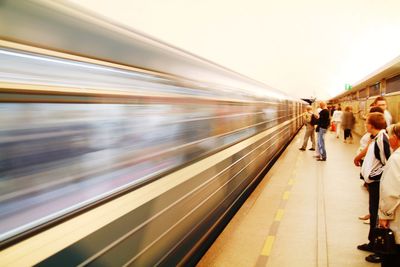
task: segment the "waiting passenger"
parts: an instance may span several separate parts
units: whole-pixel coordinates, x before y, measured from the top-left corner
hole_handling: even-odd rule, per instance
[[[382,266],[389,267],[394,267],[399,266],[400,262],[400,149],[398,149],[400,146],[400,123],[396,123],[398,124],[392,125],[388,128],[388,132],[390,145],[394,152],[393,152],[387,163],[381,179],[380,187],[379,210],[379,226],[385,228],[389,228],[394,232],[397,250],[395,254],[391,255],[384,255],[382,261]]]
[[[390,113],[387,109],[387,102],[385,98],[382,96],[380,96],[376,98],[372,104],[375,107],[379,107],[383,109],[384,111],[385,120],[387,124],[387,126],[390,126],[392,122],[392,117]]]
[[[349,143],[352,143],[353,137],[351,132],[355,124],[355,118],[353,113],[352,112],[352,107],[348,106],[345,109],[345,111],[342,116],[342,127],[344,130],[344,143],[348,142],[347,141],[348,136],[349,138]]]
[[[322,157],[320,155],[318,144],[318,134],[316,136],[316,138],[317,148],[315,152],[315,156],[314,157],[318,159],[318,158]],[[319,103],[316,114],[315,115],[317,119],[319,119],[320,113],[322,109],[321,108]],[[317,133],[318,133],[319,129],[317,125],[316,130]],[[317,122],[318,124],[318,121]]]
[[[332,116],[332,120],[336,128],[336,138],[339,138],[340,131],[342,119],[342,115],[343,113],[340,106],[338,109],[334,111]]]
[[[319,112],[318,127],[317,125],[318,135],[318,148],[320,156],[317,160],[318,161],[326,161],[327,157],[327,155],[325,145],[325,135],[330,124],[330,118],[326,103],[322,101],[320,104],[321,111]]]
[[[303,115],[306,127],[303,144],[300,150],[304,151],[305,150],[307,146],[308,140],[310,138],[312,146],[309,150],[315,151],[315,131],[314,133],[315,127],[314,128],[315,122],[313,121],[317,119],[316,118],[312,111],[312,107],[311,106],[307,106],[306,108],[306,112]]]
[[[368,145],[371,139],[370,136],[372,135],[368,132],[366,132],[362,137],[360,140],[360,146],[358,149],[357,155],[355,159],[355,162],[360,162],[360,165],[362,165],[364,158],[366,154]],[[365,220],[364,221],[365,224],[369,224],[370,214],[366,214],[368,215],[357,217],[361,220]],[[369,113],[375,112],[384,113],[383,109],[379,107],[372,107]],[[368,190],[368,184],[364,182],[364,188],[365,186]],[[361,174],[360,177],[363,181],[364,180]]]
[[[370,243],[363,244],[356,247],[361,250],[373,252],[372,247],[372,242],[374,238],[373,231],[377,223],[377,217],[379,201],[379,191],[380,179],[382,175],[384,167],[390,155],[390,147],[387,134],[386,133],[386,123],[383,113],[373,112],[368,115],[366,125],[367,130],[371,135],[371,141],[367,149],[367,151],[361,170],[361,174],[368,186],[369,200],[370,228],[368,238]],[[376,254],[372,254],[366,257],[366,260],[370,262],[379,262],[381,256]],[[360,162],[354,162],[359,166]]]

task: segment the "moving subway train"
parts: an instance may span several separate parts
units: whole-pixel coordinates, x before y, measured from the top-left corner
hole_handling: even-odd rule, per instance
[[[281,151],[301,127],[302,104],[271,88],[200,58],[56,1],[0,1],[0,25],[8,25],[0,31],[0,220],[0,266],[73,266],[77,265],[114,266],[143,266],[193,264],[226,224]]]

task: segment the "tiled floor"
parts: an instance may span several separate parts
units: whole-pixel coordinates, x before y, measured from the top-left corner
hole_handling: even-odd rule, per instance
[[[369,226],[360,221],[357,216],[368,214],[368,195],[359,178],[359,168],[353,165],[353,161],[358,145],[358,140],[353,144],[345,144],[341,139],[337,139],[334,133],[328,132],[326,136],[326,142],[328,158],[327,162],[317,162],[314,157],[315,153],[309,150],[299,151],[304,133],[304,128],[295,138],[283,154],[232,220],[197,266],[256,266],[303,267],[324,266],[337,267],[380,266],[364,261],[368,253],[357,250],[356,246],[366,242]]]

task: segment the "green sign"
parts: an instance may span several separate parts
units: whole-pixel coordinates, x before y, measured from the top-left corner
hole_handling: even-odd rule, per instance
[[[345,84],[345,90],[351,90],[352,88],[353,87],[349,84]]]

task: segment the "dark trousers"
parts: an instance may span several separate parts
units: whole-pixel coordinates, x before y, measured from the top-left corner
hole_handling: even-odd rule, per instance
[[[348,139],[346,138],[349,137],[354,138],[352,136],[351,129],[344,129],[344,140]]]
[[[373,182],[368,184],[369,199],[369,203],[370,223],[370,228],[368,238],[370,242],[372,242],[374,237],[373,234],[373,229],[376,228],[377,224],[378,215],[379,199],[379,193],[380,183],[379,181],[377,182]]]
[[[384,267],[398,267],[400,264],[400,245],[397,245],[396,248],[396,253],[392,255],[383,255],[383,260],[381,266]]]

